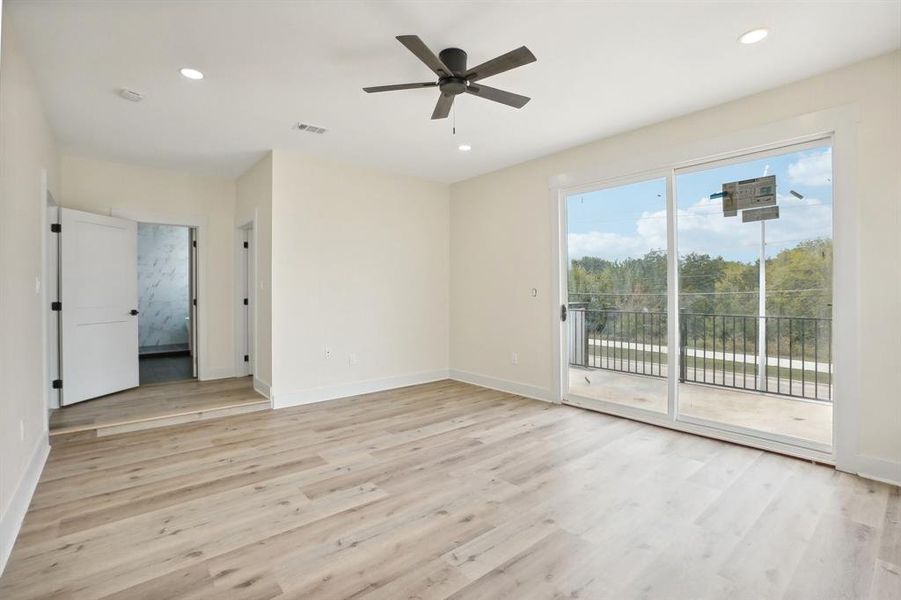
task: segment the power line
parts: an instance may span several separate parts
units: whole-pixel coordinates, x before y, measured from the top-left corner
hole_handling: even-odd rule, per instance
[[[667,296],[668,292],[646,292],[642,293],[636,292],[581,292],[569,291],[569,295],[581,295],[611,297],[609,296],[624,297]],[[759,291],[717,291],[715,292],[680,292],[679,296],[698,296],[721,295],[759,295]],[[831,288],[805,288],[803,289],[795,289],[767,290],[766,295],[775,294],[798,293],[825,292],[832,292]]]

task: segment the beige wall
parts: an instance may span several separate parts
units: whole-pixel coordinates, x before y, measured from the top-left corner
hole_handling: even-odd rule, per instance
[[[200,342],[201,371],[208,378],[230,377],[234,375],[235,349],[234,341],[235,201],[235,183],[232,179],[201,176],[178,172],[120,164],[74,156],[63,156],[61,160],[62,195],[59,199],[61,206],[108,215],[113,210],[136,211],[164,217],[206,217],[208,230],[207,247],[199,247],[200,268],[205,274],[206,289],[198,289],[198,309],[206,314],[206,345]]]
[[[449,191],[447,186],[316,159],[289,152],[273,152],[272,265],[273,397],[277,406],[307,402],[446,376],[448,361],[448,310],[449,284],[448,207]],[[358,362],[351,366],[348,355],[355,354]],[[325,348],[331,349],[331,359],[324,358]]]
[[[270,153],[237,179],[237,195],[235,223],[238,228],[253,220],[254,226],[256,287],[256,304],[254,328],[256,340],[256,353],[255,378],[267,388],[271,387],[272,377],[271,279],[272,267],[272,154]]]
[[[44,341],[42,333],[45,303],[36,290],[36,281],[42,284],[43,242],[42,235],[46,203],[42,190],[42,172],[46,168],[51,192],[58,196],[58,161],[54,138],[42,111],[40,97],[36,90],[27,61],[17,46],[6,20],[4,20],[0,53],[0,571],[4,564],[30,494],[29,467],[38,468],[48,447],[46,428],[46,396],[49,384],[44,375]]]
[[[552,319],[555,312],[555,296],[549,288],[552,240],[556,234],[550,220],[549,178],[559,174],[577,172],[623,161],[623,157],[655,153],[666,145],[681,145],[840,105],[855,103],[859,110],[857,161],[858,194],[845,200],[859,203],[860,261],[861,384],[857,398],[860,416],[859,443],[862,454],[901,465],[901,372],[896,365],[901,338],[901,152],[901,51],[849,67],[656,125],[609,138],[453,185],[451,204],[451,369],[505,381],[521,388],[553,397]],[[510,364],[513,350],[519,353],[519,365]],[[533,286],[541,291],[536,299],[528,294]]]

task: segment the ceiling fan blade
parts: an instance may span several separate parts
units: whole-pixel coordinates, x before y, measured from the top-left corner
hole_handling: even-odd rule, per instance
[[[431,120],[448,118],[455,96],[452,94],[441,94],[431,117]]]
[[[467,70],[463,77],[469,81],[475,81],[495,75],[536,61],[537,59],[527,47],[523,46],[505,54],[485,62],[477,66]]]
[[[365,92],[370,93],[415,89],[421,88],[434,87],[438,85],[437,82],[425,82],[421,83],[415,83],[401,84],[378,86],[362,88]]]
[[[466,88],[466,92],[485,99],[504,104],[519,109],[529,102],[530,98],[481,84],[472,84]]]
[[[400,42],[435,73],[440,77],[449,77],[453,75],[452,71],[426,46],[418,36],[414,35],[404,35],[395,37]]]

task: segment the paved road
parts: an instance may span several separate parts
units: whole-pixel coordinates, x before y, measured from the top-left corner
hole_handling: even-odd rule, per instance
[[[751,365],[757,364],[758,359],[756,355],[750,354],[724,352],[720,350],[714,351],[692,348],[686,348],[687,355],[691,357],[712,359],[729,362],[745,363]],[[804,361],[796,359],[790,360],[785,357],[775,357],[769,356],[766,361],[768,366],[794,369],[812,371],[823,373],[831,373],[831,363],[825,362]],[[590,339],[589,344],[594,347],[605,348],[628,349],[638,351],[644,351],[648,353],[667,353],[667,346],[655,345],[651,344],[616,342],[608,340]]]

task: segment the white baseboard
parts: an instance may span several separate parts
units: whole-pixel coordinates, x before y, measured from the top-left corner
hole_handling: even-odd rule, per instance
[[[525,384],[455,369],[450,369],[450,378],[459,381],[476,385],[546,402],[556,402],[550,390],[536,386]]]
[[[253,387],[255,391],[267,398],[270,398],[270,384],[260,379],[253,375]]]
[[[901,463],[870,456],[858,455],[855,460],[857,474],[862,477],[901,487]]]
[[[436,370],[376,379],[352,382],[344,384],[286,392],[273,391],[270,397],[276,409],[313,403],[359,395],[448,379],[448,370]]]
[[[22,477],[14,491],[6,512],[0,518],[0,575],[5,568],[41,474],[50,450],[46,433],[41,438]]]
[[[233,367],[222,367],[218,368],[207,368],[198,373],[198,379],[202,381],[206,381],[229,378],[235,377],[235,371]]]

